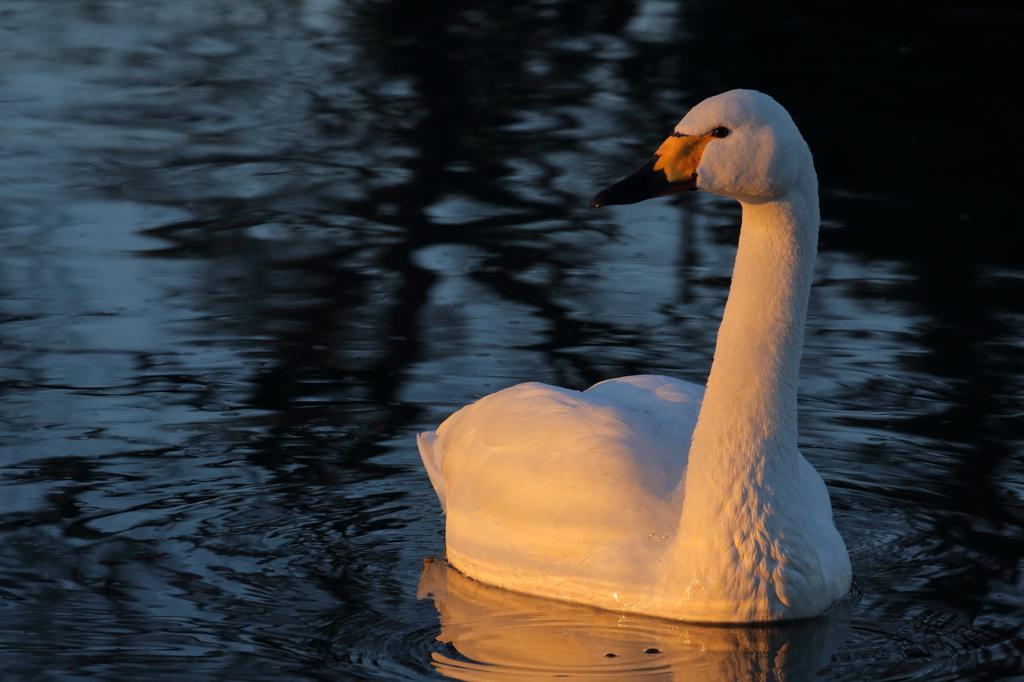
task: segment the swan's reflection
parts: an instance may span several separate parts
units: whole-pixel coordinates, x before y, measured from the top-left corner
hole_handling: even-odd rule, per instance
[[[809,680],[829,666],[830,656],[844,642],[849,620],[849,602],[843,599],[825,616],[791,625],[764,627],[709,627],[612,612],[509,592],[469,579],[440,560],[425,560],[417,597],[433,597],[443,628],[437,640],[450,644],[464,660],[457,660],[438,652],[432,653],[435,668],[447,677],[468,681],[523,680],[564,676],[579,680],[622,680],[780,681]]]

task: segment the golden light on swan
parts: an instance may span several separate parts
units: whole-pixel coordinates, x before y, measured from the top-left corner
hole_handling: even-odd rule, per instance
[[[645,166],[596,195],[590,205],[628,204],[666,194],[700,189],[741,201],[743,216],[734,272],[706,388],[664,376],[634,376],[607,380],[581,392],[534,383],[520,384],[483,398],[453,414],[435,431],[418,435],[421,458],[446,515],[446,555],[453,566],[472,578],[506,589],[603,608],[695,622],[746,623],[808,618],[822,613],[851,589],[851,569],[846,547],[834,525],[829,494],[822,479],[797,449],[797,384],[819,223],[817,180],[810,151],[788,113],[768,95],[738,89],[703,101],[691,110]]]

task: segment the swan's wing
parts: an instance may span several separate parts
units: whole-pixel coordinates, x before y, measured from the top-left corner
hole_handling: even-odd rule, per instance
[[[490,560],[495,566],[522,566],[542,561],[560,561],[581,566],[602,553],[614,554],[654,538],[667,539],[677,529],[682,498],[680,484],[699,403],[701,388],[657,377],[643,377],[602,383],[584,393],[533,383],[516,386],[489,396],[459,411],[440,426],[430,451],[436,460],[438,450],[445,488],[449,552]]]
[[[437,431],[432,449],[434,466],[442,472],[450,498],[455,480],[469,488],[485,482],[515,492],[521,499],[548,485],[542,471],[577,488],[586,484],[589,477],[600,476],[613,488],[634,485],[663,498],[675,492],[685,469],[692,432],[695,426],[704,388],[663,376],[640,375],[604,381],[582,392],[535,383],[517,385],[486,397],[452,415]]]

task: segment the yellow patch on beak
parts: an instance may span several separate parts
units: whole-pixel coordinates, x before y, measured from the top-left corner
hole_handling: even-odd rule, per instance
[[[663,170],[669,182],[679,182],[691,179],[696,173],[705,147],[713,136],[709,133],[701,136],[671,136],[660,146],[656,153],[659,158],[653,167],[655,171]]]

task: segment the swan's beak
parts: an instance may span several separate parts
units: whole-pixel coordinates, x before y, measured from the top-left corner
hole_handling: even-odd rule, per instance
[[[710,139],[711,135],[687,136],[675,133],[665,141],[651,159],[632,174],[595,195],[590,202],[590,207],[597,208],[609,205],[635,203],[648,199],[697,189],[697,171],[704,148]]]

